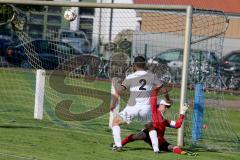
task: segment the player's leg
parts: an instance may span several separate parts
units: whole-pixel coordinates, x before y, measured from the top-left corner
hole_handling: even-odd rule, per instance
[[[117,116],[113,119],[112,128],[112,132],[115,145],[117,150],[121,150],[122,145],[121,144],[121,131],[120,126],[123,122],[123,121],[122,117],[118,116]]]
[[[145,137],[144,141],[149,144],[151,148],[153,148],[152,145],[151,139],[149,133],[148,129],[146,128],[141,131],[144,132],[146,136],[146,139]]]
[[[127,124],[131,123],[131,120],[136,116],[138,112],[138,108],[134,106],[127,106],[123,109],[124,110],[120,112],[119,115],[116,116],[113,120],[112,126],[112,130],[114,141],[116,148],[120,150],[122,148],[121,139],[121,134],[120,125],[124,123],[128,123]]]
[[[155,130],[151,130],[150,129],[149,134],[151,140],[152,146],[154,152],[157,153],[159,152],[159,148],[157,135],[157,131]]]
[[[157,134],[157,132],[153,126],[154,125],[150,122],[149,122],[146,124],[146,128],[148,131],[149,136],[151,140],[152,147],[155,153],[158,153],[159,151],[159,144]],[[151,106],[143,106],[142,104],[139,114],[141,117],[145,117],[146,121],[149,121],[151,120]]]
[[[187,151],[182,150],[179,146],[174,146],[170,144],[169,144],[167,149],[170,151],[171,151],[176,154],[186,155],[193,156],[198,156],[198,153]]]
[[[160,145],[159,144],[160,150],[168,152],[172,152],[176,154],[182,154],[183,152],[181,148],[177,146],[175,146],[171,144],[170,144],[166,141],[164,142]]]
[[[173,153],[178,154],[184,154],[184,152],[180,147],[171,145],[170,144],[169,148]]]
[[[174,146],[170,144],[166,141],[164,140],[163,142],[159,143],[159,149],[162,151],[168,152],[172,152],[173,150],[173,148]]]
[[[175,146],[171,144],[166,141],[164,143],[160,145],[160,149],[164,151],[172,152],[176,154],[182,154],[183,152],[181,148],[177,146]]]
[[[133,142],[137,140],[145,140],[146,138],[146,134],[142,131],[136,134],[132,134],[125,137],[122,141],[122,146],[126,145],[128,143]]]

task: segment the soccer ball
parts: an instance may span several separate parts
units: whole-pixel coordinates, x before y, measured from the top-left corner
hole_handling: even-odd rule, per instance
[[[66,10],[65,10],[64,14],[64,18],[68,21],[74,21],[76,19],[77,15],[73,9],[68,9]]]

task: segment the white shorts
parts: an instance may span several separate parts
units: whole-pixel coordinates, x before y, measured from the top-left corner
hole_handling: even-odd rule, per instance
[[[151,121],[151,106],[149,105],[142,105],[128,106],[128,105],[118,114],[122,119],[123,117],[123,121],[129,124],[134,118],[138,118],[138,120],[145,122],[143,123],[150,121]]]

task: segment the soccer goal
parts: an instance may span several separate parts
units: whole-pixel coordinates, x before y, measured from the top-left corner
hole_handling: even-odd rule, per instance
[[[184,103],[190,103],[190,108],[187,113],[184,125],[177,132],[168,128],[166,132],[166,138],[180,146],[191,147],[200,147],[219,150],[224,149],[239,149],[239,138],[232,126],[229,116],[232,112],[224,103],[223,85],[219,76],[219,69],[218,60],[222,55],[224,35],[228,24],[227,17],[220,11],[198,9],[191,6],[151,5],[121,4],[99,3],[86,3],[59,1],[32,1],[0,0],[0,39],[4,40],[2,49],[0,51],[0,121],[1,125],[13,125],[34,126],[67,129],[71,128],[85,132],[95,132],[104,135],[109,134],[109,106],[115,86],[120,85],[125,76],[131,73],[131,65],[135,56],[142,55],[147,59],[147,68],[153,72],[169,86],[169,94],[174,103],[168,113],[168,118],[176,119]],[[128,133],[135,132],[143,127],[145,122],[139,119],[123,129]],[[127,92],[119,99],[118,108],[111,114],[110,119],[126,105],[128,94]],[[43,119],[39,122],[33,119],[33,114],[35,119]],[[104,142],[99,138],[100,144]],[[163,94],[158,96],[163,98]]]

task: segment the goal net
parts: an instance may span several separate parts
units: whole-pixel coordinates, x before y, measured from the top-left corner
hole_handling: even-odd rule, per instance
[[[116,6],[109,8],[101,6],[95,7],[74,6],[73,9],[77,15],[76,20],[69,22],[64,19],[64,11],[70,7],[56,6],[40,6],[36,9],[33,5],[26,9],[18,5],[0,4],[0,37],[3,41],[0,52],[0,126],[36,127],[56,129],[60,131],[67,130],[89,133],[93,136],[98,137],[98,143],[106,143],[100,136],[112,135],[108,127],[112,80],[116,86],[121,83],[125,76],[131,73],[131,65],[134,57],[141,55],[148,60],[147,68],[153,72],[169,86],[169,93],[174,102],[166,117],[177,120],[179,112],[179,104],[182,72],[182,65],[186,26],[186,11],[182,9],[149,8],[133,9],[127,9]],[[188,70],[188,83],[187,98],[190,108],[186,115],[184,131],[184,141],[186,147],[220,150],[225,149],[234,150],[239,149],[239,139],[234,127],[236,113],[234,109],[224,103],[225,99],[230,96],[236,96],[223,93],[224,85],[221,81],[222,77],[218,73],[218,60],[222,55],[224,35],[227,27],[227,19],[223,12],[198,9],[194,8],[192,17],[191,44],[190,58]],[[196,98],[194,87],[198,83],[203,84],[204,94],[204,106],[203,127],[200,139],[196,141],[192,140],[194,96]],[[39,122],[33,119],[36,88],[36,72],[39,68],[44,70],[45,84],[43,110],[43,120]],[[136,118],[132,124],[123,126],[123,135],[140,131],[146,122]],[[167,129],[165,134],[167,140],[173,144],[177,143],[177,130]],[[125,92],[122,96],[119,104],[120,110],[126,105],[129,94]],[[159,95],[160,99],[165,96]]]

